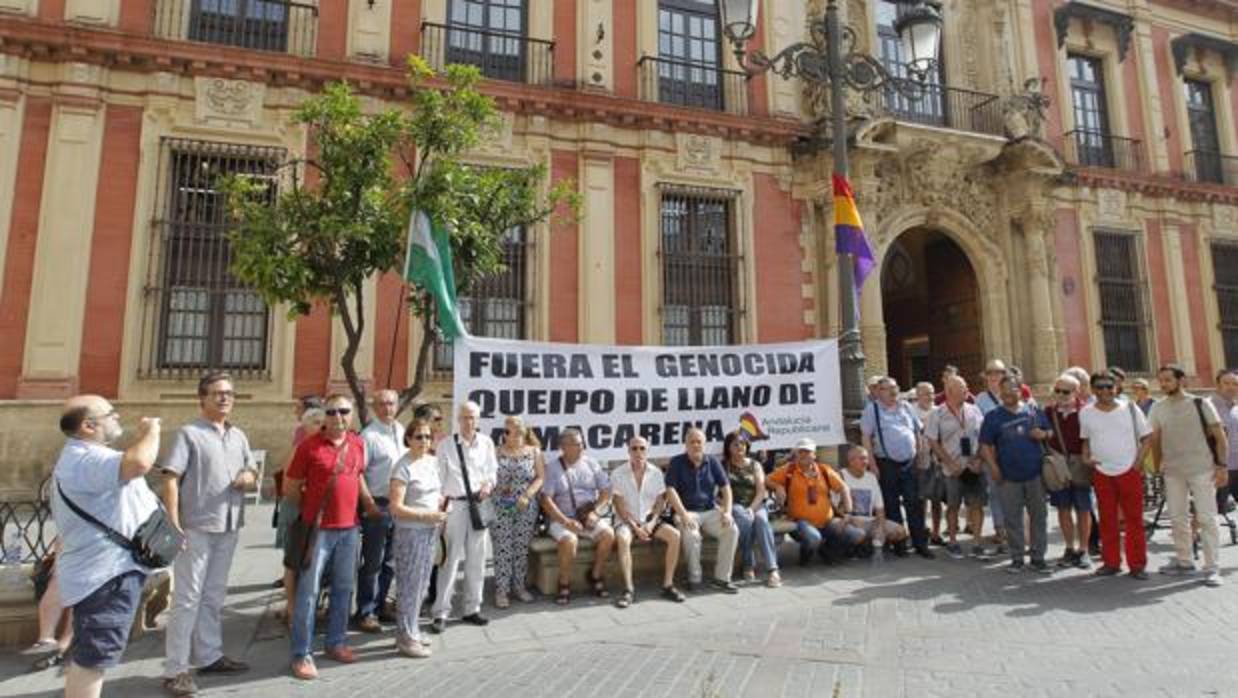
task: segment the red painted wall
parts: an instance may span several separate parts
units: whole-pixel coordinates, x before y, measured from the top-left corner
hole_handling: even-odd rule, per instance
[[[1084,289],[1091,277],[1083,272],[1081,260],[1082,252],[1078,219],[1075,210],[1060,207],[1056,212],[1055,248],[1057,273],[1062,285],[1055,289],[1051,289],[1051,293],[1061,294],[1066,338],[1067,361],[1070,365],[1091,366],[1090,327]],[[1071,287],[1071,292],[1067,295],[1062,287]]]
[[[41,0],[38,9],[38,17],[45,20],[56,21],[63,22],[65,14],[65,4],[66,0]]]
[[[1189,311],[1196,370],[1198,378],[1193,384],[1209,386],[1214,384],[1214,364],[1211,353],[1210,333],[1216,331],[1214,326],[1210,326],[1205,315],[1205,292],[1199,272],[1201,268],[1197,231],[1195,224],[1185,224],[1180,227],[1182,254],[1181,263],[1184,267],[1184,275]]]
[[[149,36],[154,15],[154,0],[124,0],[120,5],[118,29],[122,32]]]
[[[328,306],[315,304],[308,315],[298,317],[295,326],[295,337],[293,375],[293,398],[312,394],[323,395],[330,377],[332,321]],[[308,167],[305,174],[307,187],[315,187],[318,181],[318,171]],[[308,140],[306,157],[312,159],[317,155],[317,144],[312,138]]]
[[[1045,139],[1060,151],[1063,146],[1063,109],[1070,104],[1070,95],[1067,86],[1058,85],[1056,64],[1058,59],[1057,44],[1052,15],[1055,3],[1051,0],[1041,0],[1033,4],[1033,28],[1036,46],[1036,54],[1040,77],[1045,79],[1043,93],[1054,96],[1046,113]]]
[[[1172,319],[1165,268],[1163,242],[1160,221],[1149,220],[1145,222],[1147,247],[1147,267],[1152,303],[1153,320],[1158,359],[1161,363],[1177,359],[1174,343]]]
[[[81,391],[113,398],[118,394],[127,284],[136,203],[143,109],[139,107],[109,105],[106,111],[100,168],[95,204],[95,215],[79,367],[79,383]]]
[[[552,224],[550,239],[544,242],[549,246],[551,276],[549,283],[549,341],[578,342],[579,274],[579,224]],[[577,152],[552,149],[551,162],[552,185],[566,179],[576,180],[579,187],[579,165]]]
[[[616,318],[615,336],[617,344],[642,344],[642,286],[640,192],[640,163],[636,158],[616,157],[614,161],[615,201],[615,251],[614,262],[615,272]]]
[[[576,78],[577,51],[576,40],[576,0],[554,0],[553,25],[555,45],[554,74],[556,83],[568,86],[574,85]],[[631,3],[620,3],[625,5]]]
[[[637,9],[637,2],[620,2],[613,5],[613,17],[614,37],[613,41],[614,61],[614,93],[619,96],[637,98],[638,92]]]
[[[377,284],[376,317],[372,319],[374,330],[374,365],[372,385],[378,389],[389,387],[398,390],[408,386],[408,333],[410,314],[404,301],[405,295],[404,284],[399,275],[389,273],[380,277]]]
[[[348,15],[348,3],[343,0],[320,3],[318,15],[318,31],[316,57],[322,59],[332,59],[341,60],[345,58],[347,47]]]
[[[31,290],[43,182],[52,107],[51,102],[45,98],[27,97],[22,130],[3,280],[0,290],[0,337],[4,338],[5,350],[0,352],[0,398],[14,398],[22,367],[25,338]]]
[[[801,269],[802,249],[799,243],[800,225],[800,204],[792,199],[790,194],[781,190],[775,177],[767,174],[757,174],[753,176],[755,204],[754,209],[754,242],[752,252],[755,258],[755,274],[754,285],[756,289],[757,339],[761,342],[787,341],[805,339],[809,334],[803,316],[802,284],[811,281]]]
[[[408,55],[419,52],[420,44],[421,0],[398,0],[392,4],[392,16],[390,32],[390,61],[392,65],[403,66]]]
[[[767,71],[745,82],[748,92],[749,112],[755,116],[769,116],[768,86],[770,79],[782,79],[773,76]],[[764,21],[760,13],[758,14],[756,31],[749,44],[751,51],[764,51]],[[723,50],[728,52],[732,50],[730,43],[723,38]]]
[[[1182,98],[1181,83],[1172,66],[1169,31],[1165,28],[1153,26],[1152,30],[1153,52],[1155,57],[1157,78],[1162,95],[1162,115],[1166,130],[1166,134],[1151,134],[1154,139],[1164,138],[1168,150],[1169,164],[1171,172],[1183,172],[1184,148],[1178,122],[1177,106]]]

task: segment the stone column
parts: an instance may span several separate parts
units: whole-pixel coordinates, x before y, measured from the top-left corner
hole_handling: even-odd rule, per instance
[[[1061,369],[1059,362],[1055,328],[1053,322],[1051,288],[1047,245],[1051,244],[1055,229],[1055,210],[1048,205],[1032,208],[1023,218],[1023,223],[1025,235],[1029,301],[1032,323],[1032,358],[1029,382],[1043,384],[1052,381]]]

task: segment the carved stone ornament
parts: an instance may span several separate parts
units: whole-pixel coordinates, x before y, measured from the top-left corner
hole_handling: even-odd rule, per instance
[[[213,121],[242,122],[255,125],[260,124],[265,91],[265,85],[241,80],[207,77],[196,77],[195,81],[196,95],[196,115],[199,121]]]
[[[1050,103],[1049,97],[1042,92],[1043,80],[1037,77],[1025,79],[1023,93],[1007,96],[1003,101],[1003,123],[1005,132],[1008,139],[1016,141],[1031,137],[1042,138],[1043,126],[1046,116],[1045,111]]]
[[[501,112],[495,119],[484,126],[479,135],[477,150],[487,153],[500,154],[512,154],[514,142],[514,129],[515,115],[510,112]]]
[[[1213,206],[1213,221],[1214,231],[1220,233],[1224,232],[1233,233],[1238,233],[1238,207],[1215,204]]]
[[[1117,38],[1119,62],[1124,61],[1134,30],[1134,21],[1130,16],[1073,0],[1054,10],[1054,22],[1059,50],[1064,47],[1069,30],[1070,19],[1075,18],[1085,23],[1092,22],[1102,23],[1111,26]]]
[[[1109,222],[1122,221],[1126,218],[1126,193],[1120,190],[1108,189],[1102,189],[1097,192],[1098,215],[1101,220]]]
[[[711,173],[715,173],[720,169],[722,143],[720,138],[712,136],[680,132],[676,134],[678,160],[677,165],[680,170],[692,170]]]

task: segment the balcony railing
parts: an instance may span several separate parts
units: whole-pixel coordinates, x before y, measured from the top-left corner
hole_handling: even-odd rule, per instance
[[[958,130],[999,136],[1003,135],[1003,113],[1000,98],[996,95],[959,88],[937,85],[926,85],[920,99],[911,99],[899,93],[891,87],[884,94],[884,106],[891,116],[898,120]]]
[[[317,41],[318,9],[314,4],[284,0],[158,0],[154,5],[154,34],[160,38],[203,42],[256,50],[289,53],[302,56],[314,56]]]
[[[726,70],[713,65],[645,55],[638,62],[641,91],[641,98],[647,101],[713,110],[743,115],[748,113],[748,75],[740,71]]]
[[[1238,156],[1224,155],[1217,151],[1201,150],[1195,150],[1185,153],[1185,175],[1192,181],[1238,186]]]
[[[1114,136],[1103,132],[1077,129],[1065,133],[1066,158],[1069,164],[1080,167],[1095,167],[1137,172],[1145,172],[1145,159],[1142,142],[1136,139]]]
[[[549,86],[554,78],[554,42],[532,38],[509,32],[494,31],[471,27],[423,22],[421,27],[422,39],[422,55],[434,70],[442,70],[447,64],[464,64],[477,66],[485,77],[499,80]]]

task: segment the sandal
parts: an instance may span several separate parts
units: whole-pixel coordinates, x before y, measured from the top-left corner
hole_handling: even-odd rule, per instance
[[[43,671],[50,668],[62,665],[66,659],[66,654],[57,651],[49,654],[34,661],[30,670],[33,672]]]
[[[619,596],[616,602],[616,606],[619,608],[625,608],[629,607],[633,600],[633,592],[630,590],[624,590]]]
[[[555,603],[562,606],[569,604],[571,596],[571,591],[570,582],[566,583],[560,582],[558,588],[558,592]]]
[[[684,602],[686,598],[683,593],[673,586],[662,587],[661,596],[664,598],[674,602],[680,603]]]
[[[592,569],[586,571],[585,577],[588,584],[590,585],[595,596],[599,598],[608,598],[609,594],[602,579],[594,576]]]

